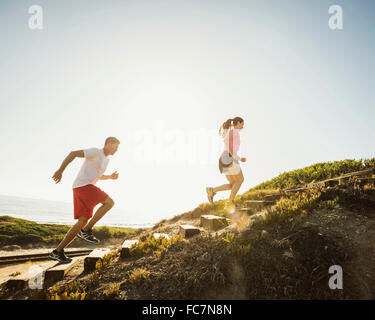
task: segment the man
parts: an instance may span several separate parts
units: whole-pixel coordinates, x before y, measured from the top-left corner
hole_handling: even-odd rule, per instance
[[[57,260],[62,263],[69,263],[72,259],[65,256],[64,250],[74,239],[76,235],[81,238],[92,243],[99,243],[99,240],[94,237],[92,233],[92,229],[96,222],[100,220],[114,205],[114,201],[103,191],[94,185],[98,180],[117,179],[119,175],[116,171],[110,175],[103,175],[106,169],[109,161],[108,155],[114,155],[117,151],[120,141],[114,137],[108,137],[105,141],[104,149],[95,148],[73,151],[65,158],[60,167],[54,174],[52,178],[57,183],[61,182],[63,172],[69,163],[73,161],[76,157],[85,158],[80,170],[73,184],[74,212],[74,219],[78,219],[77,223],[68,231],[65,237],[58,246],[58,247],[49,254],[49,259]],[[93,209],[98,203],[103,203],[96,211],[93,217]],[[88,221],[92,217],[92,220]]]

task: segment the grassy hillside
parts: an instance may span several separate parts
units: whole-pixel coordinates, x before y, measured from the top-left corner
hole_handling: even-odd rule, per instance
[[[146,230],[138,236],[139,243],[131,249],[131,257],[124,260],[120,259],[120,251],[114,252],[106,257],[93,273],[79,275],[76,279],[64,281],[51,288],[22,294],[30,299],[209,299],[375,299],[375,242],[375,186],[371,184],[359,185],[351,180],[329,189],[322,187],[286,196],[256,215],[245,216],[253,222],[246,230],[229,227],[220,234],[203,233],[188,241],[178,236],[178,223],[199,225],[199,215],[206,214],[224,215],[234,223],[239,216],[225,212],[223,200],[211,204],[203,203],[193,210],[159,222],[152,230]],[[305,182],[329,178],[333,163],[312,166],[287,173],[272,180],[288,187],[294,187],[291,176],[298,176],[297,172],[309,172]],[[340,265],[344,272],[344,290],[332,290],[327,286],[331,275],[328,271],[331,265]],[[242,204],[247,199],[260,199],[266,194],[277,192],[276,184],[269,183],[265,189],[256,188],[236,197],[235,201]],[[356,162],[346,160],[337,163],[337,175],[370,167],[372,160]],[[172,240],[154,240],[151,232],[169,232]],[[0,296],[17,298],[17,294],[5,291]],[[324,173],[322,178],[315,178],[313,168]]]
[[[264,219],[258,219],[247,232],[228,232],[215,236],[204,234],[187,241],[175,235],[170,240],[156,241],[147,233],[139,237],[139,245],[131,250],[131,257],[125,260],[120,259],[118,250],[105,259],[105,263],[98,265],[94,273],[84,274],[73,282],[59,284],[48,290],[33,291],[28,293],[31,299],[191,299],[368,299],[375,298],[371,295],[375,290],[375,272],[372,266],[375,258],[375,246],[372,240],[375,235],[375,187],[368,185],[359,188],[350,183],[344,187],[311,190],[282,199],[273,207],[269,209],[269,215]],[[340,265],[344,271],[344,290],[332,290],[328,288],[329,270],[331,265]]]
[[[249,191],[255,190],[274,189],[282,189],[289,188],[303,184],[311,183],[317,181],[328,179],[348,173],[375,167],[375,158],[372,159],[348,160],[320,163],[315,164],[304,168],[282,173],[269,181],[264,182],[253,188]]]
[[[71,226],[64,225],[44,224],[39,224],[35,222],[8,216],[0,216],[0,246],[7,245],[15,245],[38,244],[55,244],[61,241]],[[95,235],[101,240],[105,240],[111,238],[123,238],[135,234],[138,230],[130,228],[116,228],[103,226],[101,227],[94,227]],[[78,239],[74,241],[83,241]]]

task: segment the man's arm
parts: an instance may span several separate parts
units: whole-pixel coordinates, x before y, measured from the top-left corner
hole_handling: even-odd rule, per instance
[[[98,179],[101,180],[106,180],[110,179],[110,175],[103,175]]]
[[[115,172],[110,175],[103,175],[98,179],[101,180],[105,180],[112,179],[116,180],[118,178],[119,174],[118,175],[117,171]]]
[[[69,153],[69,154],[63,161],[59,169],[54,173],[53,177],[52,177],[55,182],[58,183],[60,182],[62,178],[62,174],[65,169],[69,163],[73,161],[76,157],[80,157],[83,158],[84,156],[84,151],[82,150],[76,150],[78,151],[73,151]]]

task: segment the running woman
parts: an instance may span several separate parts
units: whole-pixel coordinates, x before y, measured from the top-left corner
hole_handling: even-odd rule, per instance
[[[92,243],[99,243],[99,240],[93,236],[92,229],[95,224],[113,207],[114,201],[103,191],[95,185],[98,180],[118,179],[119,174],[115,172],[110,175],[103,175],[109,162],[109,155],[114,155],[117,151],[120,141],[114,137],[109,137],[105,141],[104,148],[91,148],[77,151],[73,151],[65,158],[60,167],[54,174],[52,178],[57,183],[61,182],[63,172],[69,163],[73,161],[76,157],[85,158],[80,170],[73,184],[74,218],[78,220],[71,228],[56,249],[49,254],[49,259],[57,260],[62,263],[70,263],[72,259],[67,257],[64,253],[64,248],[68,246],[74,239],[76,235],[80,238]],[[93,208],[100,203],[102,204],[96,211],[93,217]],[[92,216],[92,220],[88,221]]]
[[[240,136],[239,131],[244,127],[244,120],[240,117],[236,117],[233,119],[229,119],[223,123],[219,130],[219,135],[224,139],[224,150],[219,160],[219,168],[221,173],[225,175],[229,183],[216,187],[207,187],[206,190],[208,199],[210,203],[213,203],[213,197],[218,191],[231,190],[227,205],[234,205],[233,201],[244,180],[239,161],[245,162],[247,158],[240,157],[237,153],[240,146]]]

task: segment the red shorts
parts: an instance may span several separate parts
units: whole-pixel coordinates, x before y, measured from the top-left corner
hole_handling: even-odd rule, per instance
[[[78,217],[83,216],[90,218],[92,217],[94,207],[98,204],[104,201],[108,198],[107,194],[99,188],[91,184],[76,188],[73,188],[74,210],[74,219],[78,219]]]

